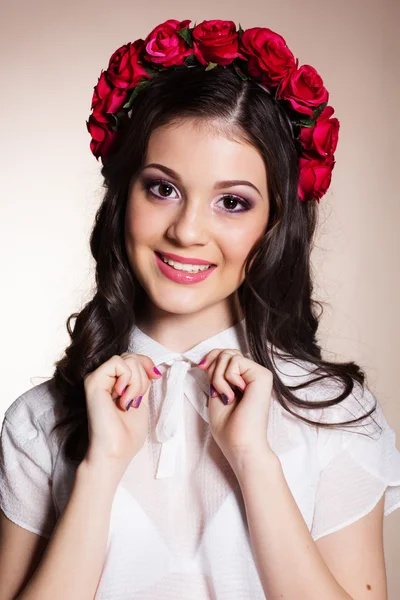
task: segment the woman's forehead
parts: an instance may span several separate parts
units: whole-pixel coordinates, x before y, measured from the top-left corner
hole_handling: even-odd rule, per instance
[[[210,176],[217,172],[219,178],[234,179],[257,178],[259,185],[266,178],[266,172],[264,160],[259,150],[247,141],[222,126],[213,128],[207,123],[203,124],[187,120],[180,123],[175,123],[158,128],[153,131],[149,139],[144,164],[155,163],[162,163],[181,174],[182,170],[187,173],[194,172],[198,173],[202,171]]]

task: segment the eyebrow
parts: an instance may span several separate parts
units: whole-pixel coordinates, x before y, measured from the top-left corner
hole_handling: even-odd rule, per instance
[[[214,189],[219,189],[239,185],[245,185],[250,187],[257,191],[260,196],[263,196],[256,186],[250,182],[246,180],[227,180],[223,181],[219,181],[214,185]],[[147,168],[154,167],[159,169],[175,179],[180,183],[182,183],[181,179],[177,172],[170,168],[164,165],[157,163],[152,163],[145,165],[142,169],[142,171]]]

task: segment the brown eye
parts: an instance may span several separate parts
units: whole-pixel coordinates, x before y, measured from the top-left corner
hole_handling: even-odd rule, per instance
[[[159,188],[160,194],[163,196],[169,196],[173,188],[172,186],[166,183],[159,183],[161,184],[157,184]]]
[[[229,210],[235,209],[238,204],[238,199],[232,196],[225,196],[223,199],[223,203],[225,208]]]
[[[246,212],[252,208],[248,201],[232,195],[226,195],[221,198],[218,202],[223,204],[223,207],[220,209],[224,212],[233,214],[238,213]],[[239,204],[242,208],[239,210],[235,210]]]
[[[171,196],[171,192],[175,192],[175,187],[168,182],[160,179],[155,180],[144,181],[144,188],[148,193],[157,198],[169,198],[175,196]]]
[[[162,199],[177,198],[177,196],[172,196],[171,193],[176,192],[175,186],[165,180],[159,179],[153,179],[149,180],[145,180],[143,186],[148,194],[155,198]],[[227,194],[218,200],[218,204],[223,204],[220,209],[224,212],[228,214],[243,213],[248,211],[253,207],[249,201],[231,194]],[[235,210],[240,206],[240,210]],[[155,191],[157,187],[159,191]]]

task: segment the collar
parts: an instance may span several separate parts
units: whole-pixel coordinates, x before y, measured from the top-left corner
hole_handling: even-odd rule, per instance
[[[151,385],[160,390],[164,379],[166,380],[166,393],[161,402],[161,406],[155,430],[156,439],[162,445],[156,474],[156,478],[170,477],[174,474],[177,457],[185,462],[185,441],[184,402],[189,401],[204,421],[209,422],[206,401],[209,395],[209,387],[207,373],[197,368],[197,364],[210,351],[215,348],[232,348],[240,350],[244,356],[249,357],[245,328],[245,319],[201,342],[187,352],[181,353],[171,351],[146,334],[136,324],[132,329],[129,340],[128,351],[133,353],[148,355],[164,376],[158,380],[153,380]]]

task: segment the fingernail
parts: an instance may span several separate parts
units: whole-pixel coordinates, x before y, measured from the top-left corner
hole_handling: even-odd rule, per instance
[[[127,388],[127,385],[126,388],[125,386],[121,392],[121,398]]]
[[[210,386],[210,396],[213,396],[216,392],[216,391],[213,385],[211,383]]]
[[[198,363],[198,367],[199,366],[205,363],[206,361],[205,357],[203,360],[202,358],[202,361]]]
[[[135,399],[131,399],[126,405],[126,410],[128,411],[130,408],[134,400]]]
[[[225,405],[227,405],[229,400],[228,401],[228,397],[224,394],[221,394],[221,397]]]
[[[143,396],[141,395],[137,397],[134,402],[133,405],[134,408],[139,408],[141,401]]]
[[[157,375],[161,375],[161,372],[156,368],[158,367],[154,367],[153,370]]]

